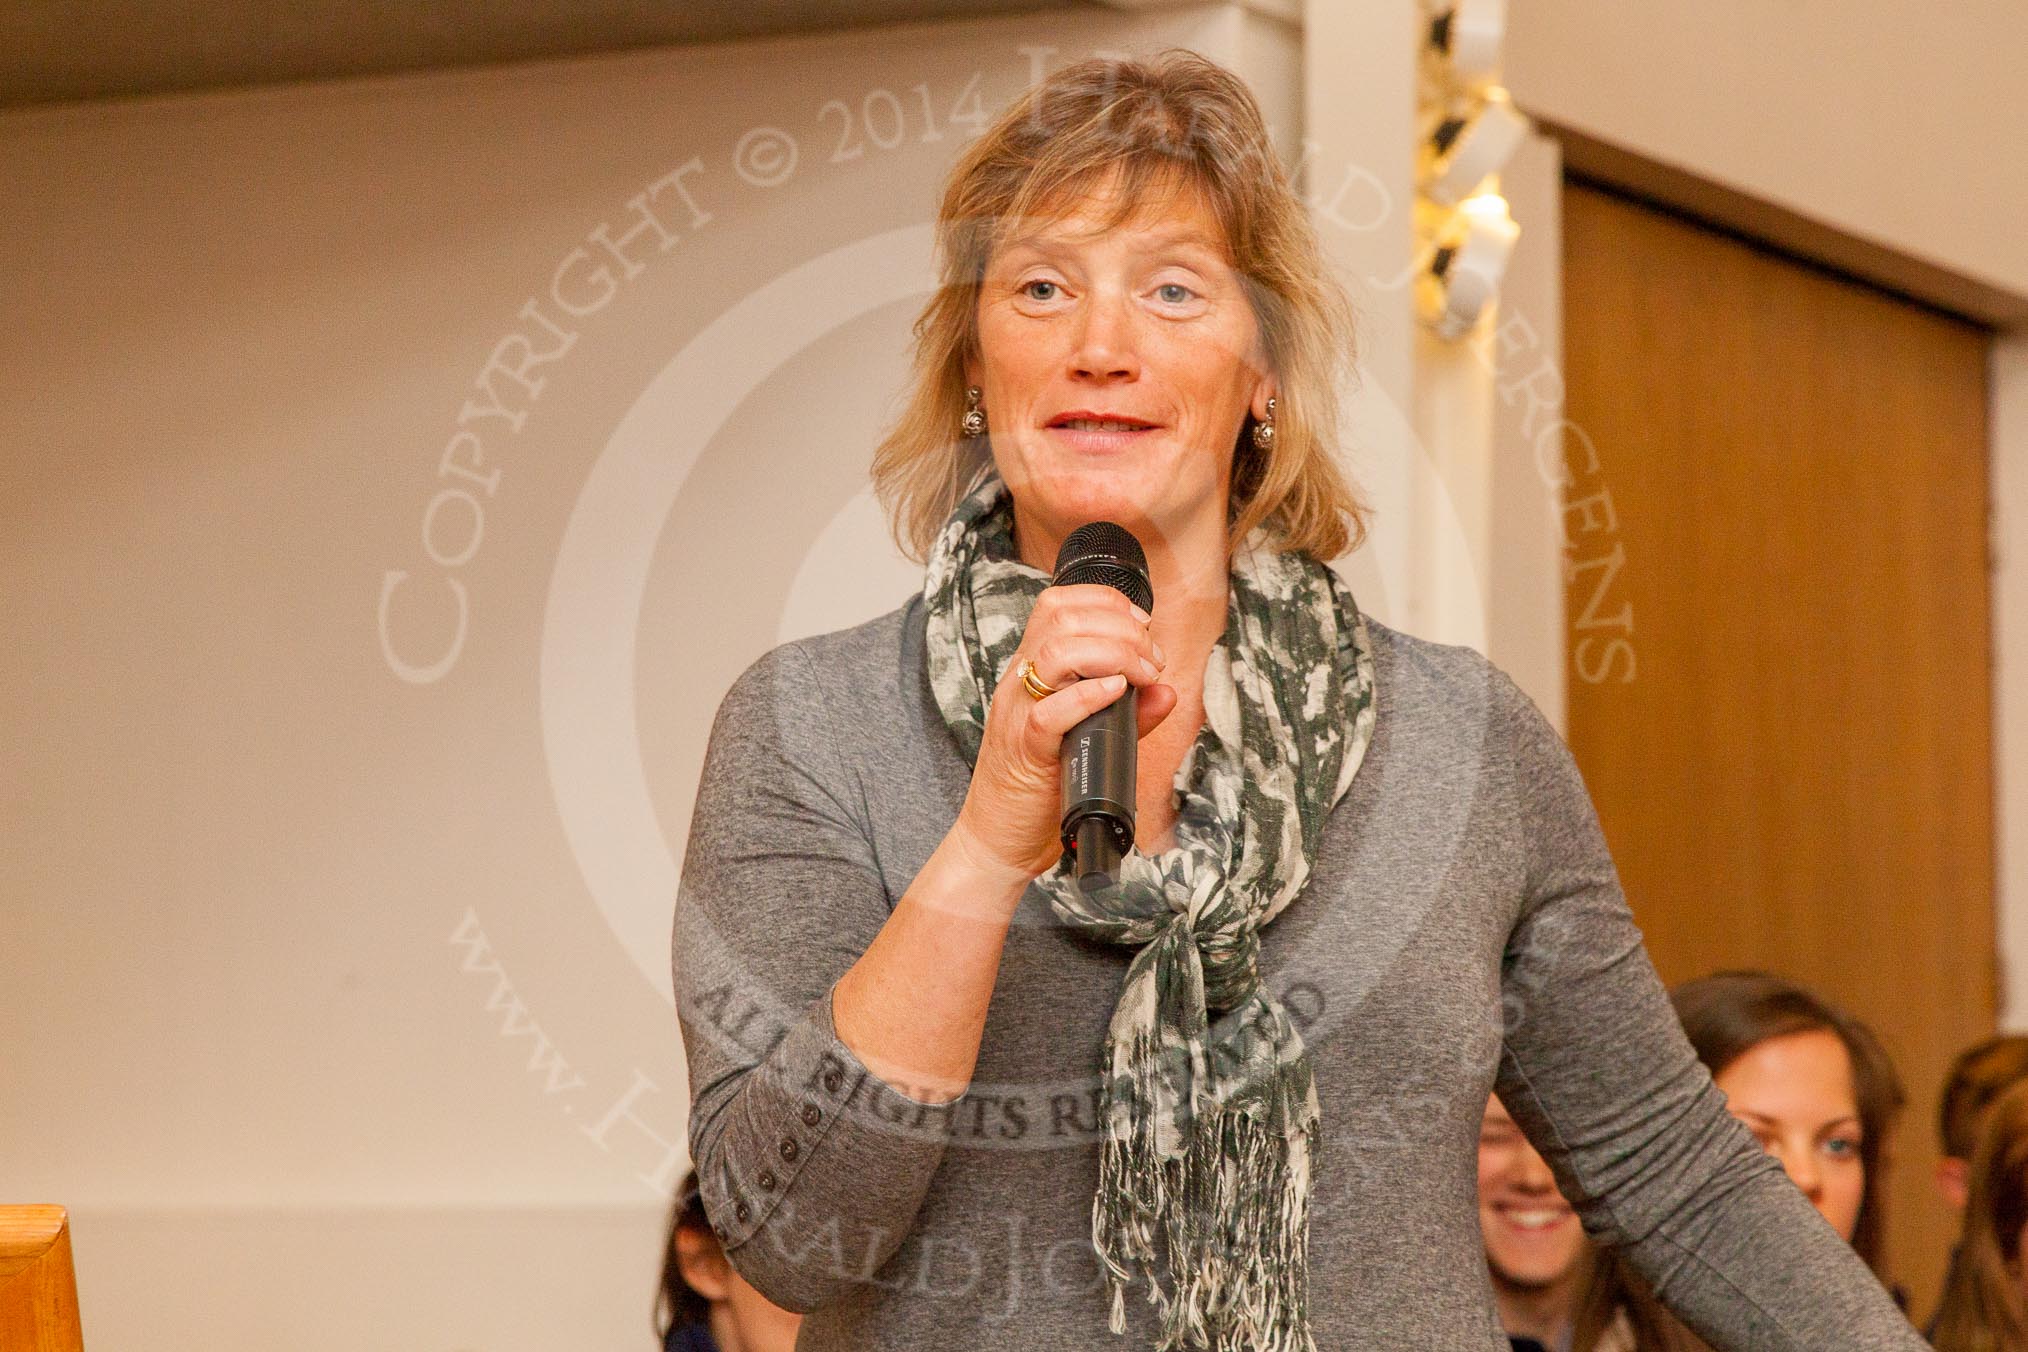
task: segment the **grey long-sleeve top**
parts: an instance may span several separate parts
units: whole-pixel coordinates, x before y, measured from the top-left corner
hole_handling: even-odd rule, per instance
[[[1582,779],[1564,743],[1523,691],[1473,650],[1420,640],[1371,621],[1378,695],[1377,730],[1353,787],[1332,811],[1308,888],[1261,936],[1262,978],[1292,1012],[1312,1056],[1322,1117],[1310,1226],[1310,1320],[1318,1349],[1503,1350],[1476,1220],[1476,1135],[1488,1091],[1496,1088],[1597,1239],[1618,1247],[1713,1347],[1738,1352],[1864,1352],[1925,1347],[1863,1265],[1733,1118],[1678,1027],[1630,915]],[[831,984],[862,954],[958,814],[971,773],[935,706],[924,664],[924,609],[917,597],[885,617],[773,649],[742,672],[717,710],[676,903],[673,975],[692,1088],[689,1141],[706,1207],[733,1266],[775,1303],[806,1314],[799,1349],[1021,1348],[1025,1352],[1153,1348],[1156,1323],[1139,1287],[1129,1291],[1127,1334],[1116,1337],[1090,1233],[1102,1128],[1096,1112],[1098,1057],[1131,952],[1062,928],[1034,888],[1021,899],[1004,950],[972,1084],[949,1104],[925,1104],[875,1077],[834,1034]]]

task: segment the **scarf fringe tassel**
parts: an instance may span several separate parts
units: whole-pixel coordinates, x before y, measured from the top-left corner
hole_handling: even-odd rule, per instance
[[[1306,1312],[1309,1170],[1318,1134],[1315,1122],[1287,1136],[1242,1107],[1227,1105],[1191,1119],[1183,1153],[1157,1160],[1151,1125],[1105,1140],[1094,1212],[1094,1242],[1112,1287],[1110,1330],[1125,1333],[1125,1290],[1141,1269],[1163,1330],[1155,1352],[1184,1348],[1221,1352],[1314,1352]],[[1279,1069],[1267,1101],[1288,1104],[1290,1071]],[[1155,1066],[1153,1044],[1137,1038],[1130,1066]],[[1166,1248],[1167,1293],[1154,1271],[1158,1232]]]

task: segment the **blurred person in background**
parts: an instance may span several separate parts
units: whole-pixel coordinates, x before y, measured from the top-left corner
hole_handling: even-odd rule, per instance
[[[2018,1082],[1994,1100],[1984,1118],[1968,1175],[1963,1229],[1948,1284],[1930,1336],[1938,1352],[2028,1352],[2028,1299],[2024,1299],[2021,1258],[2024,1229],[2028,1229],[2028,1083]]]
[[[1569,1352],[1576,1303],[1589,1246],[1576,1213],[1559,1192],[1551,1168],[1518,1127],[1496,1095],[1490,1095],[1482,1123],[1478,1151],[1478,1187],[1481,1230],[1500,1319],[1515,1352]]]
[[[2002,1093],[2028,1077],[2028,1035],[2002,1034],[1984,1040],[1964,1050],[1953,1062],[1940,1097],[1939,1118],[1940,1158],[1934,1174],[1939,1191],[1953,1211],[1962,1214],[1967,1204],[1970,1170],[1985,1113]],[[1955,1281],[1962,1248],[1954,1245],[1943,1286],[1947,1292]],[[1934,1319],[1927,1332],[1933,1341],[1938,1327]]]
[[[665,1352],[792,1352],[803,1317],[772,1304],[740,1276],[724,1255],[701,1200],[694,1168],[684,1178],[670,1216],[656,1307],[655,1328]]]
[[[2028,1077],[2028,1034],[2001,1034],[1981,1041],[1961,1052],[1952,1064],[1941,1095],[1939,1111],[1939,1138],[1941,1154],[1936,1171],[1937,1188],[1954,1211],[1962,1212],[1967,1204],[1970,1171],[1984,1112],[2007,1090]]]
[[[1905,1097],[1897,1073],[1875,1033],[1855,1017],[1795,983],[1760,971],[1722,972],[1681,984],[1670,997],[1692,1046],[1726,1097],[1729,1112],[1751,1130],[1837,1234],[1878,1274],[1883,1257],[1882,1204],[1886,1139]],[[1696,1352],[1705,1345],[1662,1307],[1646,1284],[1609,1256],[1597,1263],[1580,1299],[1573,1345],[1575,1352]]]

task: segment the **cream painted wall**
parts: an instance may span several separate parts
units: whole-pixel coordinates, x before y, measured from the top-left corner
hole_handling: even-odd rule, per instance
[[[1504,78],[1524,110],[1865,239],[2028,300],[2028,103],[2021,95],[2021,60],[2028,51],[2028,9],[2012,0],[1966,0],[1948,7],[1822,0],[1678,0],[1630,6],[1613,0],[1556,0],[1511,6]]]
[[[1369,544],[1339,564],[1364,604],[1391,623],[1424,637],[1477,647],[1510,672],[1554,718],[1562,718],[1561,590],[1529,603],[1526,622],[1495,624],[1489,620],[1500,579],[1538,579],[1555,565],[1551,485],[1538,478],[1504,505],[1523,526],[1494,532],[1489,473],[1495,461],[1510,464],[1515,443],[1503,437],[1496,451],[1494,374],[1542,354],[1499,353],[1490,320],[1481,342],[1449,346],[1430,339],[1416,323],[1411,287],[1419,264],[1413,232],[1416,97],[1414,52],[1419,36],[1413,5],[1309,5],[1304,30],[1304,185],[1324,249],[1360,313],[1360,378],[1346,390],[1350,463],[1376,508]],[[1555,237],[1538,233],[1514,259],[1515,291],[1553,335]]]
[[[1568,730],[1564,581],[1565,557],[1594,558],[1610,541],[1561,509],[1566,500],[1580,500],[1601,491],[1580,457],[1565,462],[1561,210],[1563,173],[1556,141],[1531,135],[1501,174],[1501,190],[1517,220],[1528,222],[1516,243],[1494,315],[1471,345],[1478,370],[1491,373],[1491,422],[1486,485],[1486,650],[1535,699],[1561,733]]]
[[[0,407],[0,604],[11,639],[0,682],[9,728],[1,985],[11,1020],[0,1119],[0,1195],[72,1206],[86,1331],[100,1349],[644,1347],[665,1195],[684,1162],[686,1089],[665,972],[675,873],[712,708],[741,668],[782,638],[849,624],[899,605],[920,575],[893,555],[865,489],[867,458],[904,379],[909,322],[924,295],[936,182],[965,139],[960,113],[995,113],[1042,69],[1100,51],[1186,44],[1235,66],[1264,94],[1292,162],[1299,154],[1295,31],[1233,6],[1134,15],[1092,11],[251,92],[16,111],[1,119],[0,232],[11,286]]]

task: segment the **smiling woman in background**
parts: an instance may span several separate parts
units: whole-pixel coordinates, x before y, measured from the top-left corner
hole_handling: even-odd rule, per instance
[[[1568,1352],[1590,1247],[1575,1212],[1557,1189],[1553,1172],[1495,1095],[1489,1097],[1481,1129],[1478,1155],[1480,1223],[1500,1318],[1516,1352]]]
[[[1878,1273],[1883,1259],[1881,1223],[1886,1139],[1904,1098],[1897,1073],[1875,1034],[1856,1018],[1792,982],[1761,972],[1725,972],[1681,984],[1670,997],[1691,1043],[1725,1095],[1729,1112],[1749,1129],[1831,1227]],[[1579,1352],[1692,1352],[1705,1346],[1657,1303],[1645,1286],[1614,1259],[1599,1262],[1595,1280],[1582,1299],[1574,1345]]]

